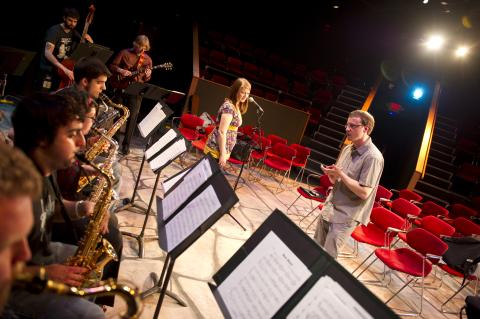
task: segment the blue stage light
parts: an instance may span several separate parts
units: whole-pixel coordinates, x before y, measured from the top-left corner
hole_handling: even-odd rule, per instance
[[[424,90],[421,88],[418,87],[414,89],[412,95],[413,99],[418,100],[419,100],[423,97],[424,93]]]

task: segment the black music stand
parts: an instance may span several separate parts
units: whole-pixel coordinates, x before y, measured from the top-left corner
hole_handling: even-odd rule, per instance
[[[180,92],[170,90],[151,84],[147,83],[133,82],[123,91],[123,94],[136,98],[134,104],[129,106],[131,112],[127,124],[126,131],[124,136],[124,140],[122,141],[122,145],[125,146],[125,140],[127,140],[128,148],[130,143],[130,139],[133,137],[139,113],[143,99],[144,98],[150,99],[155,101],[160,102],[167,96],[172,93],[180,94]]]
[[[83,43],[79,43],[74,51],[71,55],[70,58],[76,61],[84,57],[96,57],[104,63],[108,61],[114,52],[107,47],[92,43],[85,42]]]
[[[182,203],[172,212],[167,212],[163,210],[162,199],[157,198],[157,220],[159,239],[159,245],[167,254],[160,277],[156,285],[141,294],[142,299],[160,291],[160,295],[155,312],[154,319],[158,317],[164,298],[167,293],[167,287],[171,276],[176,258],[178,257],[199,238],[231,208],[238,200],[238,198],[223,174],[221,172],[217,162],[209,154],[198,161],[166,194],[166,196],[173,193],[177,187],[181,187],[182,183],[193,178],[194,174],[188,175],[201,165],[209,165],[212,174]],[[180,230],[175,232],[172,225],[179,224],[188,225]],[[198,205],[202,201],[205,205]]]
[[[143,155],[142,160],[136,180],[134,189],[131,197],[122,199],[123,205],[117,208],[116,211],[123,210],[131,210],[131,212],[134,208],[138,212],[145,212],[147,209],[144,207],[140,206],[136,203],[137,191],[143,169],[146,158],[145,153],[150,146],[152,146],[152,140],[154,135],[160,128],[164,126],[168,119],[174,112],[169,108],[164,106],[158,111],[158,105],[155,105],[151,112],[143,119],[139,126],[143,123],[148,123],[148,125],[144,125],[145,129],[140,129],[140,132],[143,132],[142,137],[147,138],[147,142],[143,151]]]
[[[319,318],[326,316],[323,311],[337,313],[338,317],[355,318],[400,318],[395,313],[327,253],[277,208],[213,277],[215,284],[209,283],[210,288],[225,318],[240,317],[258,317],[285,318],[295,312],[295,317],[304,318],[312,317]]]
[[[144,255],[144,249],[145,233],[146,227],[155,195],[162,170],[188,149],[187,142],[180,133],[172,130],[176,136],[171,140],[163,144],[167,144],[157,152],[148,157],[144,155],[142,163],[147,160],[155,173],[156,177],[152,192],[150,198],[148,206],[145,211],[145,216],[143,225],[140,234],[136,234],[128,232],[122,232],[122,234],[136,239],[139,247],[138,256],[143,259]],[[155,164],[159,159],[163,162],[160,164]],[[179,149],[174,148],[179,145],[184,146]],[[150,239],[157,239],[157,237],[147,238]],[[158,142],[162,142],[162,138],[160,138]],[[154,147],[155,143],[151,146]],[[153,165],[157,165],[154,168]]]
[[[7,75],[19,76],[23,76],[23,75],[33,59],[36,54],[35,52],[27,51],[14,48],[0,46],[0,75],[2,78],[0,81],[0,96],[4,96],[7,82]]]

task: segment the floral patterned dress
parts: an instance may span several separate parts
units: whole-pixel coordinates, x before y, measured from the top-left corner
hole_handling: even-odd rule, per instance
[[[204,152],[206,154],[210,153],[213,157],[218,158],[220,154],[219,152],[218,139],[219,133],[218,128],[220,124],[221,118],[223,114],[231,114],[233,117],[231,122],[228,128],[226,136],[226,149],[229,155],[231,153],[236,143],[237,137],[237,132],[238,128],[242,123],[242,118],[240,113],[236,111],[236,108],[230,100],[226,99],[224,103],[221,106],[218,112],[217,117],[216,127],[209,136],[207,140]]]

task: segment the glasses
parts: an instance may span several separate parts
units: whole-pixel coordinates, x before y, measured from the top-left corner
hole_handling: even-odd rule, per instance
[[[345,129],[351,128],[349,129],[354,129],[361,126],[365,126],[362,124],[348,124],[348,122],[345,126]]]

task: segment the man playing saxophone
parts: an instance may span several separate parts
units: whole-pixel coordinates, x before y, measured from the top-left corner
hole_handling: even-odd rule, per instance
[[[83,283],[88,269],[82,267],[68,266],[64,264],[76,251],[76,246],[51,241],[53,219],[57,210],[68,221],[93,214],[94,203],[88,201],[80,202],[69,201],[62,198],[56,184],[55,176],[56,170],[68,167],[74,161],[75,155],[86,144],[82,131],[85,114],[85,106],[78,103],[73,99],[67,96],[38,94],[23,99],[16,108],[12,116],[15,145],[22,150],[33,162],[42,177],[43,190],[40,198],[33,201],[34,225],[28,237],[28,242],[33,256],[24,271],[35,272],[43,265],[49,278],[73,286],[78,286]],[[13,290],[8,303],[9,308],[16,313],[29,317],[58,318],[105,318],[104,314],[101,308],[93,303],[84,299],[47,293],[38,295],[21,288]]]
[[[10,287],[16,272],[20,266],[30,258],[31,254],[30,250],[28,246],[27,237],[33,225],[32,200],[37,198],[40,194],[41,188],[41,178],[31,161],[20,151],[0,142],[0,318],[10,292]]]

